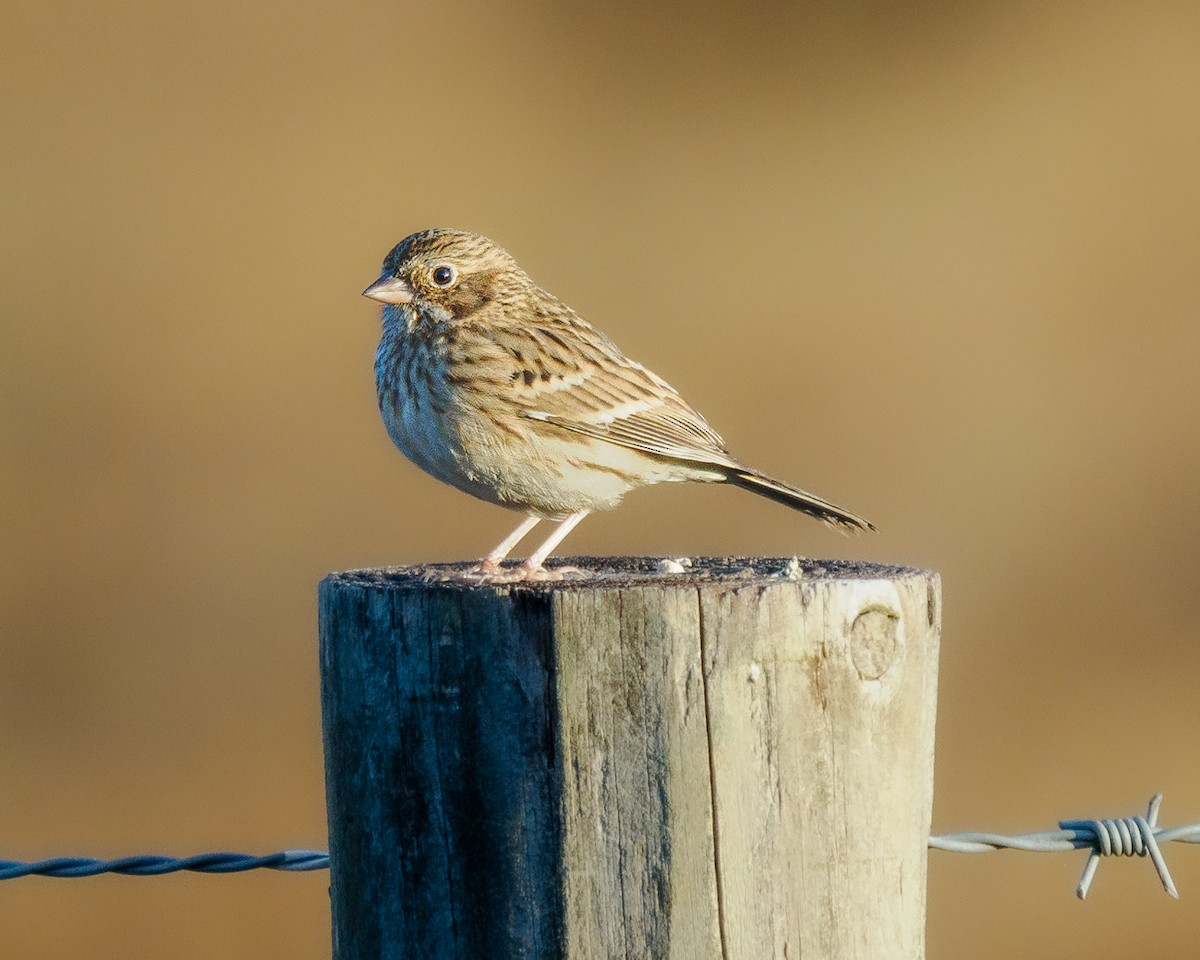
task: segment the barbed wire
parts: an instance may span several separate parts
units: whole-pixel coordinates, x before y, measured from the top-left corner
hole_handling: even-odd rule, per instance
[[[329,865],[329,858],[326,852],[303,850],[290,850],[259,856],[235,853],[209,853],[183,858],[149,855],[132,856],[107,861],[87,858],[57,858],[36,862],[0,861],[0,880],[36,875],[64,878],[91,877],[105,872],[137,876],[152,876],[181,871],[213,873],[232,873],[258,869],[300,872],[327,869]]]
[[[1101,858],[1108,856],[1150,856],[1166,893],[1177,899],[1179,895],[1160,848],[1160,844],[1172,841],[1200,844],[1200,823],[1168,829],[1157,827],[1157,816],[1164,796],[1158,794],[1150,799],[1146,815],[1115,819],[1059,821],[1059,830],[1008,836],[986,833],[959,833],[929,838],[929,848],[957,852],[989,852],[1004,848],[1041,852],[1090,848],[1091,852],[1076,890],[1079,900],[1086,898]]]
[[[1108,856],[1150,856],[1165,891],[1178,900],[1179,894],[1161,852],[1161,844],[1169,842],[1200,843],[1200,823],[1172,828],[1157,827],[1157,817],[1163,798],[1160,793],[1151,799],[1145,816],[1112,819],[1060,821],[1058,830],[1009,835],[979,832],[965,832],[929,837],[928,848],[961,853],[993,852],[1002,848],[1044,853],[1089,848],[1090,853],[1076,891],[1078,897],[1085,900],[1101,858]],[[235,853],[211,853],[182,858],[151,855],[132,856],[108,861],[88,858],[58,858],[35,862],[0,861],[0,881],[35,875],[63,878],[89,877],[104,873],[138,876],[154,876],[181,871],[224,874],[259,869],[299,872],[329,869],[329,854],[319,851],[293,850],[258,856]]]

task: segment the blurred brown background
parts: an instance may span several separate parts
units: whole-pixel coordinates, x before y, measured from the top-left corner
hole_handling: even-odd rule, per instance
[[[937,567],[946,589],[934,829],[1050,829],[1059,817],[1133,814],[1162,789],[1165,824],[1200,821],[1196,677],[1200,451],[1200,9],[1194,3],[712,4],[281,3],[8,0],[0,12],[0,784],[0,859],[325,845],[315,646],[315,582],[332,568],[478,556],[512,526],[513,517],[421,476],[389,444],[375,410],[371,369],[378,309],[358,296],[393,242],[434,223],[488,232],[535,276],[680,388],[747,460],[872,517],[879,535],[847,540],[767,502],[725,488],[654,488],[580,527],[566,553],[845,555]],[[0,885],[0,958],[321,958],[329,955],[325,875],[24,880]],[[1104,864],[1086,905],[1072,898],[1084,855],[930,856],[929,957],[1194,957],[1200,930],[1200,853],[1175,844],[1166,851],[1185,900],[1170,902],[1145,861]]]

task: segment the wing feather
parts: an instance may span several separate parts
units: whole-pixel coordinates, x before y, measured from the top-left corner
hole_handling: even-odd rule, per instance
[[[560,374],[547,381],[539,381],[522,402],[519,414],[586,436],[668,458],[732,467],[736,464],[726,452],[723,439],[666,381],[624,356],[609,339],[591,327],[573,327],[553,339],[569,356],[550,364],[551,370]]]

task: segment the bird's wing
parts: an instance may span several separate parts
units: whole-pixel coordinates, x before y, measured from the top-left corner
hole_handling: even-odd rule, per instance
[[[726,452],[724,441],[692,407],[664,380],[623,355],[611,340],[582,321],[573,318],[571,323],[531,326],[510,333],[505,349],[518,360],[519,373],[510,376],[516,387],[518,415],[580,434],[663,457],[731,467],[737,464]]]

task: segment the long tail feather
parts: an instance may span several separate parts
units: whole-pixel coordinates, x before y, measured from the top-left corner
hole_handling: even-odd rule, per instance
[[[815,495],[793,487],[749,468],[738,468],[729,472],[727,482],[793,508],[816,518],[844,532],[875,531],[875,527],[871,522]]]

